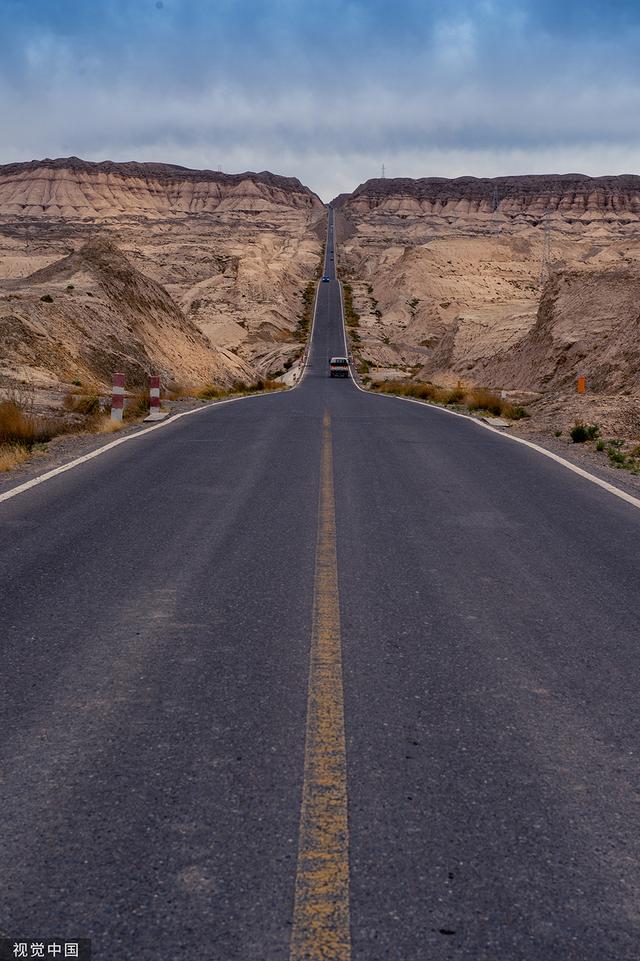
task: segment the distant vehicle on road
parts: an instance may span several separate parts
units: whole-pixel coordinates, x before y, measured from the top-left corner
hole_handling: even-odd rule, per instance
[[[331,279],[327,276],[325,274],[322,278],[322,282],[329,282],[330,280]]]
[[[330,357],[329,366],[331,377],[349,377],[350,372],[349,367],[349,360],[345,357],[340,356]]]

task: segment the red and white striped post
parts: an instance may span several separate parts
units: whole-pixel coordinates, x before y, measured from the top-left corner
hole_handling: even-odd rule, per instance
[[[125,375],[122,373],[113,373],[113,379],[111,409],[111,419],[115,421],[122,421],[124,408],[124,392]]]
[[[160,414],[160,376],[156,375],[151,375],[149,378],[150,412],[151,415],[155,415]]]

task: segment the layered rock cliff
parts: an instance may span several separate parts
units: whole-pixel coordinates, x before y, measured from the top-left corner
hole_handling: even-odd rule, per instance
[[[194,170],[173,165],[150,163],[93,163],[73,157],[0,166],[0,216],[83,218],[109,218],[121,215],[153,217],[232,211],[256,213],[283,207],[304,211],[322,212],[323,206],[318,197],[295,178],[277,176],[268,172],[231,175],[209,170]]]
[[[373,179],[362,184],[351,194],[337,197],[333,204],[348,216],[365,216],[372,212],[389,216],[436,215],[448,218],[467,217],[519,219],[523,222],[535,222],[550,214],[557,214],[569,223],[575,220],[606,219],[632,221],[640,220],[640,176],[629,175],[621,176],[593,177],[577,174],[486,178],[464,177],[453,179],[439,178],[403,179]]]

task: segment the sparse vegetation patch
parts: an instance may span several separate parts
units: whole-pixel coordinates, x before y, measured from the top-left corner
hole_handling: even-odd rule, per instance
[[[350,331],[353,335],[353,329],[359,327],[360,319],[360,315],[355,311],[353,303],[353,290],[350,284],[345,283],[343,286],[343,293],[345,320],[346,325],[351,329]]]
[[[596,450],[606,453],[611,465],[619,469],[624,469],[629,471],[635,475],[640,475],[640,444],[635,444],[629,447],[623,439],[617,438],[613,438],[606,441],[599,440],[596,445]]]
[[[278,381],[260,378],[249,384],[237,381],[230,388],[226,388],[213,384],[206,385],[195,392],[195,396],[201,400],[213,400],[233,396],[268,391],[274,391],[287,389],[285,385]]]
[[[302,295],[303,305],[302,313],[299,317],[297,327],[295,334],[296,339],[304,343],[308,338],[312,321],[317,282],[312,279],[307,285]]]
[[[412,381],[386,381],[378,384],[374,383],[370,386],[379,392],[411,397],[439,405],[462,408],[474,413],[484,413],[515,420],[529,416],[525,408],[513,405],[493,392],[482,388],[473,388],[469,389],[461,387],[445,388],[428,382]]]
[[[573,443],[584,443],[595,440],[595,450],[600,453],[605,453],[611,466],[620,469],[625,469],[636,475],[640,475],[640,444],[626,441],[621,438],[610,438],[606,440],[599,436],[601,431],[599,425],[595,424],[587,425],[578,420],[569,432]]]

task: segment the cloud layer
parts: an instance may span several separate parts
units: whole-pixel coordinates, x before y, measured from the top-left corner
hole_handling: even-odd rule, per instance
[[[92,159],[147,159],[229,170],[262,169],[299,177],[327,199],[386,169],[388,176],[444,176],[577,171],[595,174],[633,172],[640,170],[640,75],[637,53],[640,36],[640,12],[635,1],[611,0],[586,5],[575,0],[447,0],[324,0],[104,0],[90,5],[83,0],[0,0],[0,128],[3,132],[0,162],[73,154]]]

